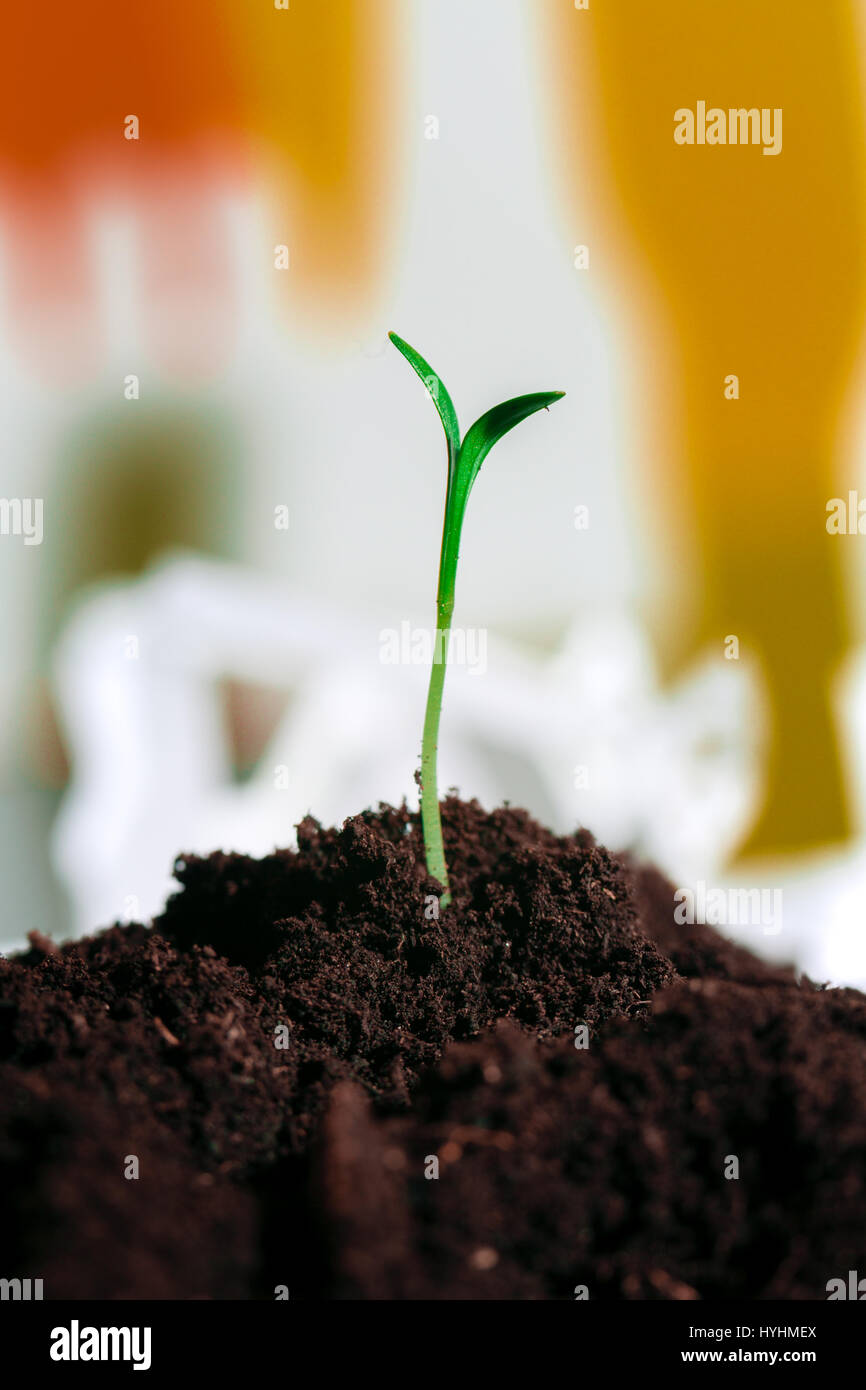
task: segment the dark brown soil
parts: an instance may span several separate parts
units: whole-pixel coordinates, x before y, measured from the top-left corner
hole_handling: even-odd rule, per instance
[[[654,871],[615,859],[584,833],[557,839],[515,808],[492,812],[451,798],[443,819],[455,903],[438,921],[431,914],[437,887],[425,874],[417,817],[386,807],[326,831],[309,819],[299,829],[299,848],[258,861],[232,854],[178,861],[179,891],[153,927],[119,927],[60,949],[36,937],[28,954],[0,964],[0,1219],[4,1233],[3,1277],[42,1277],[46,1297],[269,1298],[284,1284],[293,1298],[571,1298],[580,1284],[595,1298],[824,1297],[826,1281],[862,1264],[866,1228],[866,998],[853,991],[823,990],[760,961],[707,928],[674,924],[672,888]],[[576,1026],[589,1026],[589,1048],[575,1048]],[[739,1161],[739,1179],[725,1178],[730,1155]]]

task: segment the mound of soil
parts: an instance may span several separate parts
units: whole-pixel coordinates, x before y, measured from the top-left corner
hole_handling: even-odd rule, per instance
[[[580,1284],[595,1298],[823,1297],[826,1280],[857,1266],[866,1233],[866,998],[853,991],[823,990],[760,961],[705,927],[674,924],[672,888],[655,872],[610,855],[585,832],[556,838],[513,807],[494,812],[451,798],[442,809],[454,904],[438,919],[435,882],[426,875],[418,819],[404,808],[365,813],[333,831],[308,820],[299,827],[299,848],[256,860],[229,853],[177,861],[178,892],[152,927],[123,926],[61,948],[34,936],[28,953],[0,964],[0,1216],[5,1234],[5,1277],[42,1277],[46,1298],[270,1298],[285,1285],[293,1298],[571,1298]],[[587,1026],[589,1047],[575,1047],[577,1026]]]

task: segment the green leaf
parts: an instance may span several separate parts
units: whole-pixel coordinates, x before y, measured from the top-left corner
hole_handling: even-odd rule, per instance
[[[389,338],[413,368],[424,384],[438,412],[444,428],[448,449],[448,492],[460,447],[460,432],[456,411],[450,396],[441,379],[438,375],[420,354],[394,332],[389,332]]]
[[[452,594],[456,575],[462,526],[469,495],[484,459],[498,440],[523,420],[561,398],[566,393],[559,391],[528,394],[505,402],[493,408],[480,417],[467,432],[459,451],[447,500],[440,570],[440,596]]]
[[[465,503],[483,461],[493,446],[508,432],[525,419],[563,397],[565,393],[561,391],[532,393],[515,398],[494,407],[479,418],[468,430],[458,454],[458,485]]]

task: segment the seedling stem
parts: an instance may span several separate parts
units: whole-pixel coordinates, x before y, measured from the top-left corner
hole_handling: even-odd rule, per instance
[[[449,905],[451,898],[442,831],[437,772],[438,737],[453,610],[460,539],[467,500],[482,463],[494,444],[520,421],[564,396],[563,391],[534,393],[510,400],[489,410],[472,425],[461,442],[457,414],[445,386],[426,361],[405,341],[392,332],[389,337],[425,384],[443,423],[448,451],[448,473],[438,581],[436,631],[422,737],[420,784],[421,815],[427,870],[442,886],[441,907]]]

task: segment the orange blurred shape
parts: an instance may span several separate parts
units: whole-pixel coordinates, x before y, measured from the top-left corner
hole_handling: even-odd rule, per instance
[[[95,268],[84,219],[91,197],[119,193],[145,220],[144,300],[159,317],[159,290],[182,284],[203,309],[214,296],[230,298],[230,263],[214,201],[224,183],[252,170],[251,152],[268,156],[277,206],[268,219],[268,241],[289,243],[299,299],[348,299],[367,293],[380,246],[380,217],[389,161],[382,155],[389,30],[395,0],[293,0],[289,10],[231,0],[150,0],[143,6],[84,0],[75,5],[54,3],[14,7],[5,16],[0,78],[0,181],[7,292],[17,334],[49,364],[51,347],[80,366],[99,350],[92,300]],[[128,116],[139,118],[139,140],[126,139],[123,127]],[[201,345],[213,347],[214,332],[200,332]],[[272,266],[273,248],[261,250]]]
[[[95,144],[98,153],[111,154],[120,162],[129,152],[123,140],[123,119],[129,112],[140,115],[149,146],[182,142],[207,131],[236,128],[240,121],[238,88],[226,34],[215,20],[219,10],[204,0],[148,0],[147,5],[126,5],[113,0],[77,0],[75,5],[51,0],[47,4],[10,6],[4,15],[3,58],[0,73],[0,122],[3,163],[16,172],[54,176],[69,157]]]
[[[626,284],[652,388],[667,417],[667,458],[658,449],[652,462],[668,553],[680,556],[677,581],[683,593],[698,590],[698,613],[667,635],[674,670],[708,645],[721,656],[724,637],[734,633],[762,667],[772,716],[764,804],[744,851],[767,854],[845,839],[851,830],[830,685],[851,638],[844,604],[841,548],[825,531],[825,503],[840,490],[839,440],[842,416],[861,338],[866,297],[862,79],[852,5],[816,5],[810,0],[727,0],[726,4],[675,0],[619,0],[582,11],[550,2],[550,29],[562,83],[563,155],[573,180],[590,180],[596,265],[606,265],[613,284]],[[756,145],[680,145],[674,141],[675,113],[703,101],[710,107],[783,109],[782,150],[769,157]],[[739,376],[740,398],[725,399],[727,375]]]

